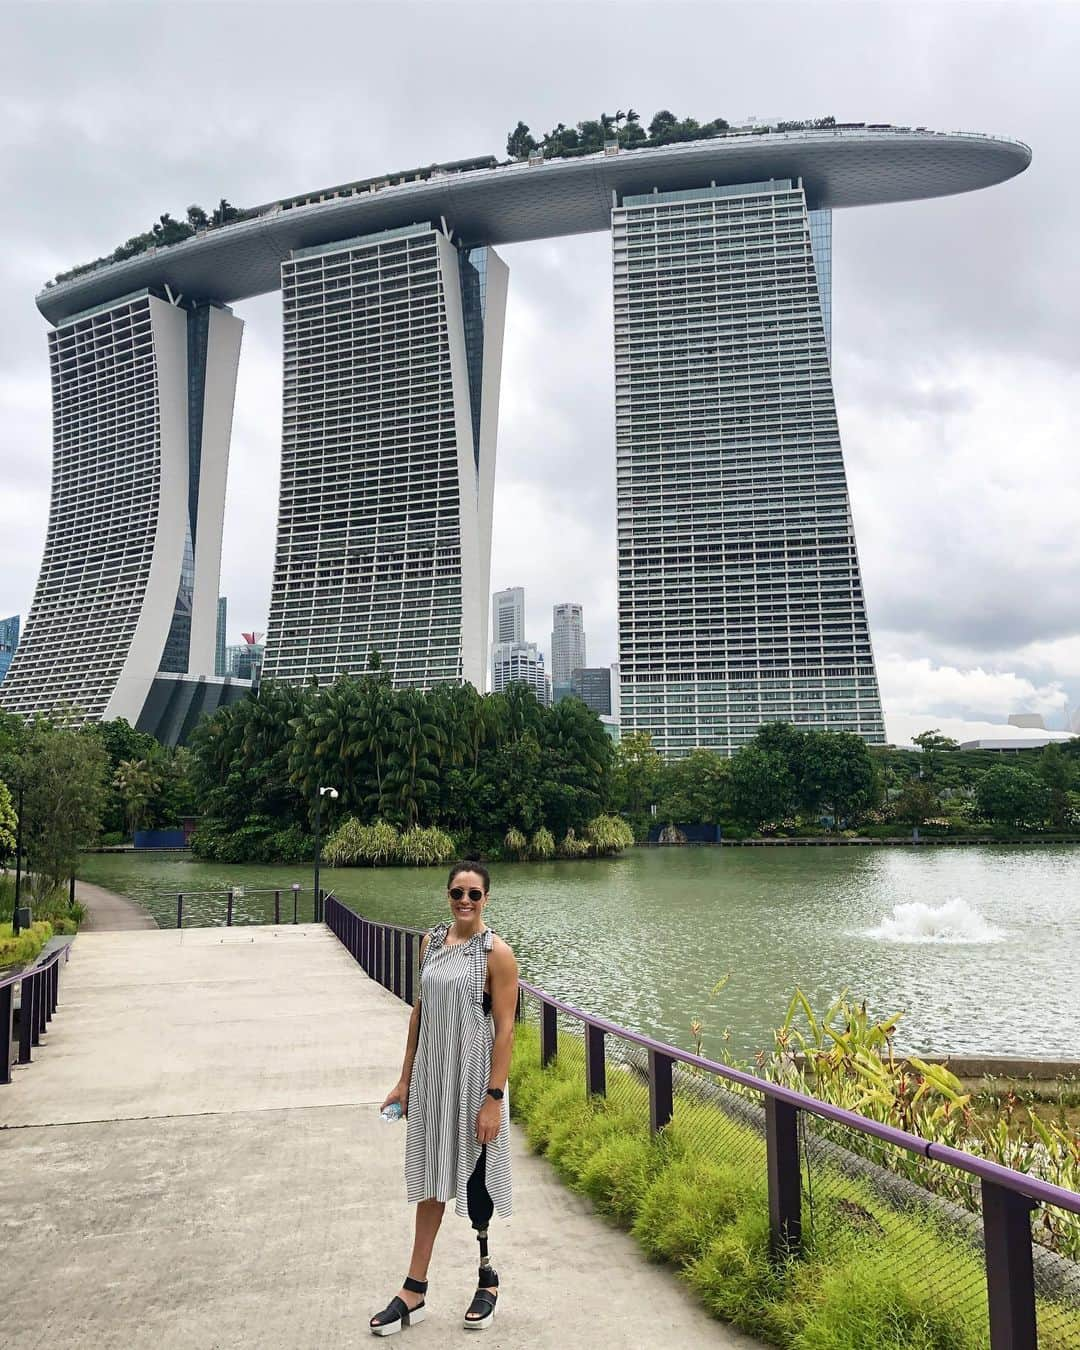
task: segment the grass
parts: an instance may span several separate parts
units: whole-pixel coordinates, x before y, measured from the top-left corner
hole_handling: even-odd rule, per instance
[[[814,1163],[813,1204],[805,1206],[803,1258],[779,1263],[770,1260],[764,1140],[752,1127],[733,1120],[710,1104],[678,1097],[673,1121],[655,1138],[648,1131],[648,1093],[644,1082],[609,1063],[607,1099],[585,1100],[582,1046],[564,1035],[558,1058],[544,1071],[539,1066],[539,1036],[535,1026],[517,1026],[511,1074],[511,1105],[534,1150],[546,1156],[569,1187],[590,1197],[602,1215],[631,1232],[648,1258],[671,1265],[713,1315],[783,1350],[986,1350],[989,1345],[984,1267],[981,1253],[942,1226],[931,1212],[896,1211],[864,1183]],[[1063,1350],[1080,1345],[1080,1309],[1044,1304],[1040,1317],[1040,1350]]]

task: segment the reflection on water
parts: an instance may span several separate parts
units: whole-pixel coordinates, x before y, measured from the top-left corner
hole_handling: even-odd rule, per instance
[[[1074,1056],[1080,1041],[1080,1002],[1074,972],[1080,961],[1080,850],[1067,848],[641,849],[610,861],[496,866],[487,921],[514,946],[524,977],[586,1009],[690,1048],[689,1021],[703,1020],[706,1053],[720,1051],[722,1030],[731,1027],[731,1051],[745,1056],[769,1044],[796,984],[821,1009],[843,988],[866,1000],[876,1016],[903,1010],[899,1044],[914,1051]],[[175,854],[163,856],[89,855],[79,875],[140,899],[165,927],[175,922],[176,892],[213,891],[213,895],[185,900],[185,914],[221,922],[227,886],[244,885],[235,921],[264,921],[272,912],[273,896],[253,896],[253,888],[303,884],[311,895],[308,869],[202,864]],[[324,870],[324,884],[371,918],[429,926],[445,914],[445,874],[442,869]],[[732,978],[714,1000],[708,993],[727,971]]]

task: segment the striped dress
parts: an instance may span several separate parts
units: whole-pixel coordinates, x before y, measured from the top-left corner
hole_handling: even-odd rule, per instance
[[[488,1095],[495,1020],[483,1005],[487,956],[493,944],[494,932],[486,928],[464,943],[445,945],[450,925],[441,924],[433,928],[420,975],[421,1017],[419,1039],[409,1085],[405,1169],[408,1202],[456,1199],[455,1213],[468,1218],[467,1185],[482,1148],[476,1138],[476,1118]],[[497,1138],[486,1146],[485,1182],[496,1212],[505,1219],[512,1213],[509,1126],[509,1090],[501,1104],[501,1127]]]

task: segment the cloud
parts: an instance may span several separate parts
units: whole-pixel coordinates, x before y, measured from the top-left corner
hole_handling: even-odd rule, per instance
[[[1054,681],[1038,684],[1012,671],[990,670],[979,667],[965,669],[934,664],[929,658],[910,659],[890,652],[878,658],[877,665],[889,736],[895,744],[904,744],[915,734],[931,725],[979,725],[985,730],[966,733],[965,739],[993,734],[984,728],[994,726],[999,732],[1011,712],[1042,713],[1048,726],[1063,726],[1068,696],[1060,684]]]

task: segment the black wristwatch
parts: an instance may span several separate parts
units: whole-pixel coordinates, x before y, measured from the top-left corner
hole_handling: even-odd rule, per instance
[[[501,1089],[488,1086],[487,1092],[494,1100],[502,1100],[504,1096],[504,1090]]]

